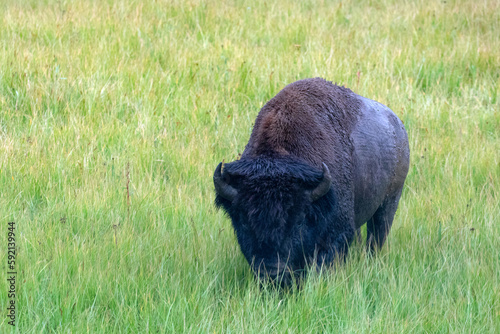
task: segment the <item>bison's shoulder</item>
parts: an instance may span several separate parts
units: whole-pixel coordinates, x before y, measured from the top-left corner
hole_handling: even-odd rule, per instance
[[[255,122],[251,137],[243,155],[252,156],[257,156],[265,154],[293,155],[319,166],[322,160],[331,159],[334,151],[349,149],[349,135],[359,115],[361,103],[358,95],[347,88],[336,85],[321,78],[313,78],[298,81],[288,85],[266,104],[261,110]]]

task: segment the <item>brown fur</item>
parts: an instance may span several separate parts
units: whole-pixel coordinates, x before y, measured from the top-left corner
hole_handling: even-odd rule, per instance
[[[344,155],[342,151],[350,146],[349,134],[356,119],[356,111],[359,107],[359,102],[353,92],[346,88],[337,86],[321,78],[315,78],[295,82],[287,86],[266,104],[261,110],[256,120],[252,134],[243,156],[254,157],[264,154],[292,155],[303,159],[316,166],[320,167],[323,161],[335,161],[335,155]],[[338,143],[343,146],[334,153],[332,143]]]

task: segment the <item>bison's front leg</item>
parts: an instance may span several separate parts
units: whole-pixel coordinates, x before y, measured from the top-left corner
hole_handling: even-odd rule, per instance
[[[319,269],[323,266],[331,266],[337,258],[340,261],[344,261],[348,253],[348,249],[354,238],[355,234],[354,228],[350,228],[342,233],[341,233],[331,237],[329,236],[321,240],[318,244],[318,250],[316,260],[317,269]]]

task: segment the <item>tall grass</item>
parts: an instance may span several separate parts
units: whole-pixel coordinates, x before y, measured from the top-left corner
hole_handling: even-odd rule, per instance
[[[0,5],[0,226],[0,254],[6,254],[8,220],[17,223],[17,325],[13,329],[2,315],[0,332],[38,333],[43,332],[205,332],[404,333],[417,332],[500,333],[500,25],[500,3],[496,1],[222,1],[3,1]],[[316,75],[347,86],[357,93],[388,105],[404,122],[410,138],[411,166],[389,241],[377,258],[368,258],[362,244],[353,245],[347,264],[308,278],[302,289],[282,293],[258,286],[240,252],[228,218],[214,209],[212,175],[219,160],[232,161],[243,151],[259,108],[289,82]],[[5,311],[8,303],[5,274],[0,280],[0,308]],[[7,273],[6,256],[2,256],[2,272]]]

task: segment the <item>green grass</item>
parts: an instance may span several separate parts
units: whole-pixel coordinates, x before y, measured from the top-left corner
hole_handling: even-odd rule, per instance
[[[0,283],[0,332],[30,333],[51,332],[96,333],[131,332],[332,333],[500,333],[500,3],[496,1],[281,1],[277,3],[262,1],[28,1],[5,0],[0,3],[0,219],[1,276]],[[411,146],[411,168],[388,242],[377,258],[368,258],[361,244],[354,245],[346,265],[309,277],[302,290],[281,292],[259,288],[240,252],[228,218],[214,209],[212,174],[218,162],[235,160],[244,148],[259,108],[289,82],[316,75],[349,87],[357,93],[388,105],[405,122]],[[7,221],[17,222],[17,323],[14,329],[6,323]]]

